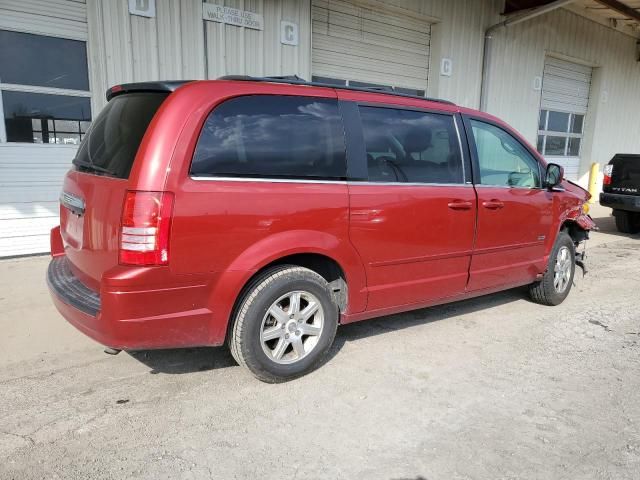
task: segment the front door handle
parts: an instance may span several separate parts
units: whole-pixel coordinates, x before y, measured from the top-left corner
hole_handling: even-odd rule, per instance
[[[453,210],[469,210],[473,207],[473,203],[469,201],[455,200],[452,201],[448,203],[448,207]]]
[[[488,208],[486,209],[497,210],[502,208],[505,206],[503,202],[496,199],[492,199],[492,200],[482,202],[483,207]]]

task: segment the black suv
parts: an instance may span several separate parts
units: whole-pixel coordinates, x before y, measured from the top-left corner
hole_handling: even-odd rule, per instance
[[[634,154],[616,154],[604,169],[603,191],[600,195],[600,204],[613,209],[617,230],[623,233],[638,233],[640,229],[640,155]]]

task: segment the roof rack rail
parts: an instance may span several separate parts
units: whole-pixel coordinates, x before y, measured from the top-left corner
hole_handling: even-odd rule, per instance
[[[397,92],[391,88],[387,87],[360,87],[344,86],[320,82],[307,81],[296,75],[283,76],[256,77],[244,75],[225,75],[217,78],[220,80],[249,81],[272,83],[283,83],[295,85],[301,85],[322,87],[345,90],[373,93],[381,93],[389,95],[430,101],[450,105],[456,105],[452,101],[408,94]]]

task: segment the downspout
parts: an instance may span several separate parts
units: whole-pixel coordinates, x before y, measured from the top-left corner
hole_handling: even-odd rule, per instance
[[[489,72],[491,63],[493,39],[494,34],[501,28],[506,28],[524,22],[541,15],[555,10],[573,2],[575,0],[557,0],[547,4],[512,16],[502,21],[491,26],[485,31],[484,42],[481,85],[480,102],[480,111],[487,111],[487,95],[489,80]]]

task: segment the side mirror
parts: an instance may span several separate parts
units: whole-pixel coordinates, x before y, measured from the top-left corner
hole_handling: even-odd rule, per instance
[[[564,171],[563,167],[557,164],[553,163],[549,163],[547,166],[545,176],[545,187],[551,189],[560,185],[564,177]]]

